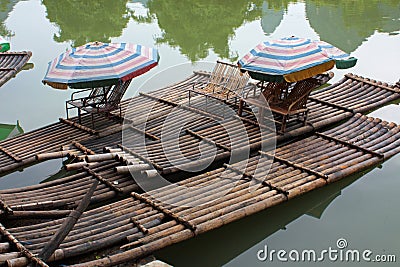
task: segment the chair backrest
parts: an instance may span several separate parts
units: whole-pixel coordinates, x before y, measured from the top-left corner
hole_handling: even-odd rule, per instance
[[[112,86],[106,86],[104,87],[97,87],[92,89],[90,93],[85,99],[85,105],[98,105],[104,103],[105,103],[107,96],[108,93],[111,87]]]
[[[239,68],[239,67],[235,66],[231,66],[232,70],[228,79],[225,84],[221,87],[221,89],[220,93],[223,94],[230,94],[234,95],[234,94],[238,95],[242,94],[243,90],[247,84],[249,80],[250,76],[247,72],[242,73]]]
[[[266,86],[264,87],[263,88],[262,95],[268,103],[272,104],[277,102],[282,101],[282,92],[286,91],[289,85],[290,84],[284,81],[282,82],[268,82]]]
[[[283,108],[289,109],[293,111],[294,110],[305,109],[309,95],[310,95],[311,91],[320,86],[320,82],[317,79],[313,78],[309,78],[304,80],[297,82],[289,93],[286,99],[285,98],[282,104],[281,104]]]
[[[217,62],[211,74],[206,86],[202,89],[205,91],[210,92],[217,92],[221,91],[229,80],[230,77],[235,73],[237,68],[236,66],[229,63],[218,61]]]
[[[123,97],[131,82],[131,80],[126,80],[128,81],[121,82],[115,85],[109,90],[105,103],[101,107],[101,108],[108,109],[112,109],[117,107]]]
[[[226,70],[227,72],[227,66],[229,66],[223,63],[224,62],[217,61],[217,63],[214,68],[212,72],[208,81],[208,84],[213,84],[217,85],[221,84],[224,80],[226,75],[225,74]]]

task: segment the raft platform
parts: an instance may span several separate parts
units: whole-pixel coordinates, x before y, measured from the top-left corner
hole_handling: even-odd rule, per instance
[[[0,263],[3,258],[11,266],[26,266],[30,261],[46,267],[48,262],[63,263],[94,252],[108,250],[107,257],[89,260],[76,266],[110,266],[139,259],[164,247],[187,239],[292,199],[307,192],[380,164],[400,151],[400,126],[361,114],[400,98],[400,84],[390,85],[350,74],[337,83],[312,93],[308,105],[310,111],[308,124],[290,123],[285,134],[276,136],[278,147],[274,154],[259,150],[263,144],[274,139],[275,135],[260,137],[260,127],[250,115],[246,117],[231,116],[226,117],[217,110],[205,110],[201,100],[189,106],[186,101],[188,91],[194,82],[206,81],[209,74],[198,71],[184,81],[151,93],[145,93],[123,102],[122,109],[125,119],[123,127],[118,113],[108,117],[95,117],[93,129],[90,116],[84,116],[80,125],[75,118],[56,123],[11,139],[0,142],[0,175],[49,159],[68,157],[71,162],[65,167],[73,172],[60,179],[31,186],[0,191],[1,226]],[[170,126],[184,126],[179,136],[179,150],[187,159],[197,159],[201,153],[197,149],[202,141],[212,145],[201,151],[207,155],[216,148],[215,167],[178,182],[143,194],[129,172],[136,171],[139,175],[152,179],[154,171],[166,177],[173,177],[182,174],[182,169],[193,163],[178,160],[172,164],[162,149],[175,146],[171,139],[163,140],[162,128],[170,112],[175,112]],[[250,158],[243,161],[227,163],[232,151],[244,146],[253,151]],[[238,132],[225,131],[244,125],[250,144],[243,143]],[[144,141],[145,146],[126,147],[124,142],[133,143]],[[53,245],[55,249],[44,261],[42,255]],[[215,198],[222,189],[229,189],[225,195]],[[61,236],[59,245],[54,242],[54,236]],[[332,129],[327,128],[344,121]],[[146,112],[151,105],[151,112]]]

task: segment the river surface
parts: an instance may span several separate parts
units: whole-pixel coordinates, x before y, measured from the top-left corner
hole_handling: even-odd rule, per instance
[[[43,0],[15,1],[0,1],[0,35],[9,37],[12,51],[28,50],[34,52],[31,61],[34,65],[33,69],[21,71],[16,77],[0,88],[0,123],[16,125],[17,119],[26,132],[56,121],[61,117],[65,117],[65,101],[69,98],[71,91],[55,90],[41,83],[49,61],[72,46],[78,46],[90,41],[115,42],[130,42],[158,48],[161,57],[159,66],[134,80],[125,97],[133,97],[139,89],[147,91],[185,78],[189,73],[181,67],[170,68],[182,64],[193,68],[200,61],[214,62],[218,59],[234,62],[261,41],[295,35],[329,42],[360,59],[357,65],[350,72],[377,80],[393,83],[400,79],[400,0],[319,0],[297,1],[279,0],[269,1],[161,0],[137,1],[115,0]],[[336,248],[338,239],[345,239],[349,248],[363,251],[369,249],[374,254],[394,254],[400,262],[400,214],[399,210],[400,198],[400,155],[377,168],[298,198],[288,203],[258,214],[156,253],[157,257],[175,266],[291,266],[293,262],[281,263],[278,259],[261,261],[256,256],[267,246],[268,250],[314,250],[318,252],[330,247]],[[44,164],[39,168],[32,167],[0,179],[0,188],[16,187],[39,182],[58,173],[63,161],[57,160]],[[400,123],[400,110],[397,104],[392,104],[371,113],[372,116]],[[327,258],[321,263],[297,262],[296,265],[364,266],[365,262],[346,262]],[[141,87],[144,82],[157,73],[169,69],[170,75],[162,75],[151,86]],[[333,82],[338,81],[349,70],[335,70]],[[397,266],[398,263],[379,263],[383,266]]]

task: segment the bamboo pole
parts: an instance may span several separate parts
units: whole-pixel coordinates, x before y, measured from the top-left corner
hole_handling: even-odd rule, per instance
[[[99,183],[99,180],[94,180],[91,187],[78,206],[76,210],[72,211],[65,221],[63,223],[60,229],[46,245],[42,250],[40,254],[39,253],[39,257],[47,261],[50,257],[65,238],[71,230],[82,214],[86,209],[90,203],[90,200],[95,190]]]
[[[12,252],[8,253],[0,254],[0,265],[4,264],[8,260],[14,259],[22,256],[23,255],[19,252]]]
[[[29,261],[33,262],[38,265],[42,267],[48,267],[48,265],[34,255],[25,248],[14,236],[9,233],[5,227],[1,224],[0,225],[0,232],[2,236],[3,236],[18,249],[20,253],[21,253],[27,258],[26,263],[29,259]],[[9,262],[13,261],[12,258],[11,260],[7,260],[7,265],[11,264]]]
[[[53,159],[62,158],[66,157],[70,154],[69,153],[68,151],[61,151],[57,152],[50,152],[46,153],[36,154],[36,156],[35,156],[37,161],[41,161]]]

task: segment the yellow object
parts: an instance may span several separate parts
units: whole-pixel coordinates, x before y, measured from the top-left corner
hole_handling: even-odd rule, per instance
[[[331,69],[335,66],[335,61],[333,60],[322,64],[296,72],[290,74],[284,75],[284,79],[289,83],[303,80],[325,72]]]

